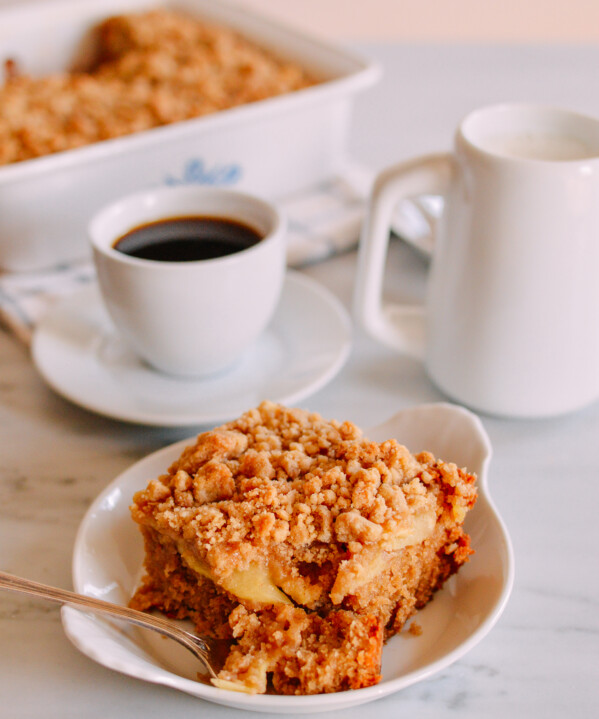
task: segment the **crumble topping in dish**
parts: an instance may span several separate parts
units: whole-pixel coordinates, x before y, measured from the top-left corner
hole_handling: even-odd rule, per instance
[[[200,116],[300,89],[315,83],[305,70],[296,64],[279,58],[228,28],[210,24],[179,12],[161,9],[109,18],[96,28],[97,61],[86,71],[56,73],[38,78],[21,74],[14,59],[5,59],[5,85],[0,87],[0,165],[21,161]]]
[[[141,525],[146,545],[146,578],[131,603],[140,609],[159,608],[172,616],[193,618],[199,631],[235,640],[219,679],[222,686],[242,685],[247,691],[266,691],[268,681],[281,693],[318,693],[371,685],[379,680],[382,640],[400,631],[407,619],[467,560],[471,550],[461,524],[477,496],[472,475],[425,452],[414,456],[394,439],[379,443],[369,441],[351,422],[326,421],[316,414],[265,402],[237,419],[199,437],[164,474],[134,496],[132,518]]]

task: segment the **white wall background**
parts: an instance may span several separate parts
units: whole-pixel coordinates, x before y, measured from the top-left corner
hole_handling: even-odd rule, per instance
[[[599,43],[599,0],[229,0],[309,31],[332,39],[418,42],[498,43],[515,42],[552,43]],[[54,0],[0,0],[0,6],[30,2],[50,2]]]
[[[599,0],[236,0],[264,13],[332,38],[372,40],[376,39],[421,42],[433,41],[442,42],[599,42]]]

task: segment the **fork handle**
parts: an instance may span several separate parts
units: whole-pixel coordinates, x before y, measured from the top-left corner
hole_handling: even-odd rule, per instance
[[[193,635],[175,626],[165,619],[136,610],[99,599],[25,579],[5,572],[0,571],[0,588],[35,596],[59,603],[86,609],[96,613],[104,614],[123,619],[138,626],[150,629],[169,636],[195,654],[205,665],[212,677],[216,676],[208,660],[209,646],[199,637]]]

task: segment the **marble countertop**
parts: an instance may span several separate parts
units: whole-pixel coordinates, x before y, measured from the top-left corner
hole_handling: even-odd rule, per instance
[[[494,448],[489,487],[511,533],[516,559],[516,578],[512,598],[494,630],[462,659],[431,678],[383,700],[343,712],[343,719],[459,716],[465,718],[599,716],[599,524],[595,519],[599,502],[599,402],[575,414],[550,420],[518,421],[481,416]],[[194,429],[161,429],[122,424],[89,413],[56,396],[39,377],[24,346],[7,333],[0,331],[0,567],[6,571],[67,588],[71,586],[71,554],[78,525],[91,500],[121,471],[149,452],[194,433]],[[596,69],[599,64],[599,47],[544,47],[408,46],[376,44],[362,48],[382,61],[386,72],[382,83],[358,99],[351,139],[352,155],[376,169],[416,154],[448,149],[457,121],[475,106],[503,100],[534,100],[599,114]],[[69,718],[206,716],[233,719],[242,714],[165,688],[144,684],[101,667],[79,653],[64,636],[56,605],[0,592],[0,717],[11,719],[43,716]],[[328,417],[349,418],[367,427],[407,406],[445,399],[430,382],[421,364],[383,348],[357,331],[352,355],[340,374],[327,386],[301,404]],[[418,300],[422,295],[428,266],[424,257],[395,239],[387,263],[386,292],[399,299]],[[350,307],[357,256],[351,252],[303,270],[327,286]]]

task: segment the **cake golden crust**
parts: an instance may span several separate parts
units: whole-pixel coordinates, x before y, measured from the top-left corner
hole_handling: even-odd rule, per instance
[[[268,678],[280,693],[315,693],[367,686],[379,680],[382,639],[398,632],[418,608],[422,607],[470,555],[469,538],[461,528],[467,511],[475,502],[474,476],[425,452],[415,456],[394,440],[378,443],[367,440],[352,422],[325,421],[317,414],[265,402],[238,419],[199,436],[161,477],[153,480],[133,498],[132,516],[142,527],[146,543],[146,577],[132,603],[140,609],[159,608],[174,616],[192,618],[201,632],[236,639],[224,670],[223,681],[238,680],[249,691],[265,691]],[[275,625],[297,628],[292,642],[288,630],[281,629],[281,646],[266,649],[264,636],[278,636]],[[348,642],[338,645],[339,623],[346,625]]]

